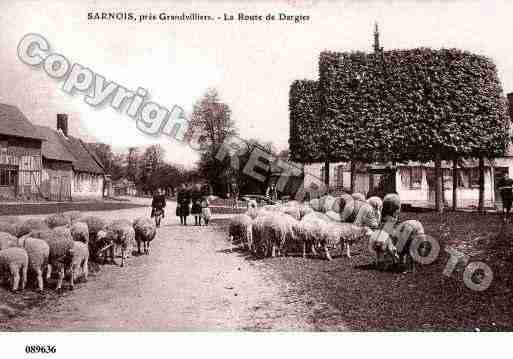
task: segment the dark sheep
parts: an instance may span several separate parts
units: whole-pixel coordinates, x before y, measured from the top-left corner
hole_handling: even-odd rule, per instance
[[[135,234],[135,240],[137,244],[139,255],[141,252],[141,242],[143,245],[143,250],[145,254],[149,255],[150,245],[151,241],[155,238],[156,234],[156,227],[153,221],[149,218],[144,217],[140,217],[134,221],[134,225],[133,226]]]
[[[50,229],[52,229],[56,227],[64,226],[68,226],[71,224],[71,220],[62,214],[61,213],[57,213],[49,216],[45,218],[45,222]]]

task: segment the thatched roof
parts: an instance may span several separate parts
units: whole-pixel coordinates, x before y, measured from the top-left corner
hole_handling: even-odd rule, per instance
[[[85,147],[81,140],[75,138],[70,136],[64,136],[61,132],[57,132],[61,142],[68,151],[74,158],[72,165],[75,171],[92,173],[97,174],[104,174],[104,170],[97,163],[92,156]]]
[[[35,126],[41,136],[45,138],[45,140],[42,145],[42,156],[47,159],[54,160],[70,162],[76,161],[72,155],[66,148],[63,144],[57,131],[45,126],[39,126]]]
[[[40,140],[45,140],[41,136],[36,129],[18,108],[14,106],[5,104],[0,104],[0,134],[4,135],[13,136],[24,138]]]
[[[95,149],[92,145],[91,143],[87,143],[83,141],[81,141],[83,145],[99,166],[104,170],[105,170],[105,166],[104,164],[99,157]]]

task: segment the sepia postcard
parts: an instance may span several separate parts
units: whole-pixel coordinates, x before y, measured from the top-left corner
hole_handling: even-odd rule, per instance
[[[416,332],[407,350],[423,357],[426,334],[458,332],[462,337],[439,336],[442,352],[465,349],[465,355],[488,355],[491,345],[477,345],[486,332],[511,332],[513,328],[513,137],[513,1],[271,0],[241,1],[88,0],[0,1],[0,353],[7,358],[50,358],[164,355],[163,346],[174,345],[174,356],[194,355],[295,356],[348,355],[397,356],[403,347],[393,333]],[[286,332],[286,341],[272,335]],[[311,332],[330,332],[317,337]]]

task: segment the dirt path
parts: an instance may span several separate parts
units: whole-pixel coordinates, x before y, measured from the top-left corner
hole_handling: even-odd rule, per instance
[[[232,247],[221,232],[209,227],[180,226],[174,215],[174,208],[169,208],[167,216],[153,244],[151,256],[138,256],[130,258],[125,268],[109,265],[102,267],[101,271],[91,276],[88,283],[82,283],[72,292],[68,291],[54,300],[50,300],[42,306],[35,306],[1,323],[0,327],[10,330],[117,330],[309,330],[312,326],[304,319],[307,309],[301,303],[287,298],[287,283],[255,266],[252,262],[232,253]],[[105,219],[124,218],[134,218],[148,213],[147,207],[126,210],[99,212]]]

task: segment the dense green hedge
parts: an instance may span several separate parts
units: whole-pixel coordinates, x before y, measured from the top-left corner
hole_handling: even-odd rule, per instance
[[[289,140],[289,147],[292,161],[296,161],[309,163],[314,162],[319,162],[324,160],[324,149],[321,123],[319,117],[319,101],[318,82],[310,80],[295,80],[290,88],[289,97],[290,131]]]
[[[326,160],[335,161],[350,159],[368,161],[432,160],[437,154],[443,159],[451,159],[456,153],[461,157],[473,157],[481,155],[488,157],[502,156],[508,141],[508,122],[502,90],[494,63],[488,58],[454,49],[435,50],[423,48],[408,50],[394,50],[379,54],[322,52],[319,61],[320,78],[319,85],[321,126],[316,126],[317,120],[305,112],[305,104],[295,107],[297,101],[292,95],[296,95],[298,86],[291,88],[291,152],[296,155],[296,161],[304,154],[299,142],[308,132],[311,139],[317,129],[326,139],[326,149],[322,153],[328,154]],[[302,159],[313,159],[315,155],[309,154]],[[292,108],[297,110],[292,117]],[[305,125],[309,119],[312,125]]]

